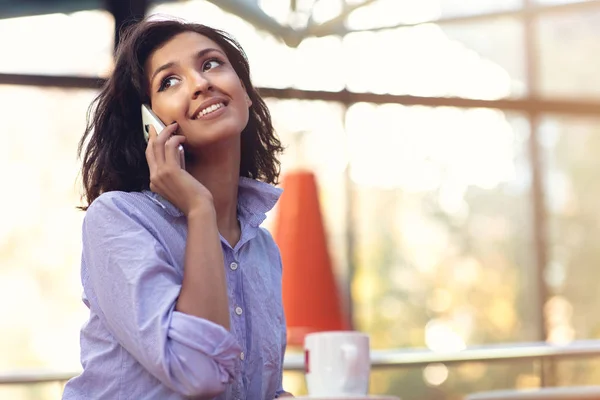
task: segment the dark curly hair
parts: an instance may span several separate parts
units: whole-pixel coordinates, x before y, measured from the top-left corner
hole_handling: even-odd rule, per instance
[[[252,102],[249,112],[249,120],[241,135],[241,148],[240,176],[261,180],[268,183],[277,184],[281,166],[277,156],[284,150],[273,129],[270,113],[264,101],[251,83],[249,65],[246,54],[236,40],[224,32],[201,24],[172,20],[146,20],[130,25],[123,33],[117,49],[114,71],[88,109],[87,125],[78,147],[78,153],[82,161],[83,197],[87,204],[81,208],[85,210],[102,193],[110,191],[139,191],[149,189],[149,169],[145,155],[146,143],[142,134],[141,103],[149,103],[147,80],[144,69],[145,62],[152,52],[178,34],[190,31],[198,33],[216,42],[224,51],[237,74],[243,83]]]

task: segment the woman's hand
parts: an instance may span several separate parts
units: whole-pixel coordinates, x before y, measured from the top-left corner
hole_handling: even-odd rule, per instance
[[[212,195],[201,183],[180,166],[180,155],[178,147],[186,141],[184,136],[174,134],[178,127],[177,122],[166,127],[158,136],[153,126],[150,126],[149,139],[145,154],[148,162],[150,174],[150,189],[165,198],[177,207],[187,216],[198,207],[204,207],[208,204],[212,204]]]

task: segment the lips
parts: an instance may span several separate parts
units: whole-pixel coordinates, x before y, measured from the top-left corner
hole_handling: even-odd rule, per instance
[[[210,114],[228,105],[228,101],[225,99],[220,97],[216,97],[205,101],[195,110],[191,117],[193,119],[198,119]]]

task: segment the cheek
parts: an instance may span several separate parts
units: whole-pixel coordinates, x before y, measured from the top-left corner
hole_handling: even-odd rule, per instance
[[[177,121],[181,123],[187,118],[187,112],[188,110],[184,103],[174,96],[170,98],[161,99],[161,101],[157,103],[153,104],[153,109],[159,117],[167,125]]]
[[[251,107],[252,103],[252,102],[245,89],[241,85],[238,92],[236,97],[237,97],[236,101],[237,101],[239,107],[245,109],[245,113],[247,114],[250,107]]]
[[[246,126],[249,120],[250,111],[250,107],[248,106],[246,102],[242,102],[242,104],[240,104],[241,112],[242,114],[244,127]]]

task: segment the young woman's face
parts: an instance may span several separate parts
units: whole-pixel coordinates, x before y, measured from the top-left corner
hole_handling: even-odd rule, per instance
[[[197,148],[240,134],[248,123],[250,100],[244,87],[221,47],[209,38],[194,32],[185,32],[175,36],[151,54],[146,63],[145,68],[148,81],[152,109],[165,124],[178,123],[180,133],[186,136],[186,147],[190,149]]]

